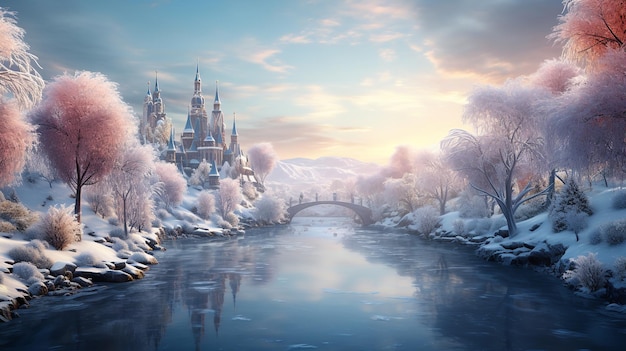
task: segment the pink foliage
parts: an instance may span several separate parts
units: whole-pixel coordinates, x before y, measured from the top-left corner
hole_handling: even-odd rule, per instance
[[[407,146],[398,146],[394,153],[391,157],[388,165],[382,170],[382,174],[386,177],[397,178],[402,178],[404,174],[413,172],[414,162],[414,155],[412,150]]]
[[[205,190],[200,192],[197,198],[197,213],[200,217],[204,219],[208,219],[215,210],[215,197],[208,191]]]
[[[271,143],[261,143],[253,145],[248,151],[248,154],[251,164],[256,176],[258,176],[260,182],[263,184],[267,176],[274,168],[278,158]]]
[[[0,99],[0,115],[2,118],[2,123],[0,123],[0,186],[4,186],[9,184],[15,180],[25,165],[28,148],[32,146],[35,140],[32,126],[25,122],[22,117],[16,103]]]
[[[160,196],[164,203],[169,207],[173,207],[179,205],[182,201],[187,188],[187,182],[177,168],[175,164],[162,162],[157,162],[155,165],[155,170],[161,184]]]
[[[257,213],[258,220],[263,221],[267,223],[278,223],[285,219],[286,211],[285,205],[283,201],[272,196],[264,195],[262,198],[255,202]]]
[[[574,83],[575,79],[580,73],[580,69],[572,63],[563,60],[551,59],[543,62],[538,70],[530,76],[531,83],[534,85],[546,88],[556,95],[563,93],[569,89]]]
[[[553,108],[548,131],[552,137],[551,141],[554,145],[561,166],[589,172],[598,167],[606,167],[610,170],[621,171],[626,164],[624,158],[626,151],[626,142],[624,138],[624,130],[626,130],[626,53],[622,50],[611,50],[597,61],[597,69],[589,74],[585,83],[575,87],[559,98]]]
[[[43,101],[30,115],[37,128],[41,144],[58,176],[76,191],[76,201],[75,212],[80,220],[80,201],[82,186],[96,183],[109,173],[120,156],[122,145],[137,131],[130,109],[122,100],[117,90],[117,86],[100,73],[80,72],[74,76],[64,75],[58,77],[45,88]]]
[[[593,66],[596,60],[605,54],[608,49],[623,49],[626,38],[626,0],[562,0],[566,11],[565,15],[559,17],[559,24],[553,28],[553,32],[549,37],[560,43],[564,43],[564,53],[568,58],[582,61]]]

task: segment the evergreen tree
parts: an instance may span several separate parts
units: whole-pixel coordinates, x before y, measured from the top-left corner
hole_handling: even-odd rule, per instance
[[[587,217],[593,214],[593,212],[589,205],[588,199],[572,178],[569,178],[559,193],[550,210],[549,217],[552,222],[552,227],[554,232],[560,232],[566,230],[574,230],[576,233],[581,227],[580,222],[581,216]]]

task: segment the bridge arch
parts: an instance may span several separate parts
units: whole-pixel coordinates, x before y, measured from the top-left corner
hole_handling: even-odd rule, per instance
[[[334,201],[317,201],[311,202],[301,203],[288,208],[287,211],[289,217],[289,221],[299,212],[307,208],[320,205],[336,205],[344,207],[350,209],[360,218],[363,225],[365,226],[373,224],[372,215],[372,211],[368,208],[363,206],[348,202]]]

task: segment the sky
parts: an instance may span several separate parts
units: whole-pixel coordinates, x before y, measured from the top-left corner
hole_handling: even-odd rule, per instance
[[[205,0],[124,0],[88,1],[2,0],[0,6],[17,13],[18,25],[26,31],[25,40],[39,60],[42,76],[48,81],[61,74],[85,70],[102,73],[117,84],[124,100],[139,119],[148,85],[153,90],[156,72],[168,116],[177,130],[182,131],[193,92],[193,82],[198,64],[209,112],[217,80],[227,131],[236,113],[239,141],[245,149],[259,142],[271,142],[280,159],[338,156],[385,164],[398,145],[435,149],[450,130],[456,128],[471,129],[462,122],[463,106],[468,95],[478,84],[502,84],[506,79],[533,73],[544,60],[558,57],[562,49],[545,38],[556,24],[563,9],[561,0],[270,0],[266,1],[244,0],[223,1]]]

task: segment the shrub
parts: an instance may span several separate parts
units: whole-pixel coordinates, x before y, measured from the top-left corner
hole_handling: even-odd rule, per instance
[[[10,201],[5,200],[5,201],[0,202],[0,219],[1,219],[12,224],[17,230],[21,231],[25,230],[37,221],[38,217],[37,213],[31,211],[26,208],[22,204]]]
[[[7,255],[15,262],[29,262],[39,268],[43,268],[47,269],[51,267],[53,263],[45,254],[45,246],[40,240],[34,240],[29,243],[25,245],[21,246],[16,246],[7,252]]]
[[[129,247],[127,242],[117,237],[114,237],[112,238],[113,242],[112,248],[116,251],[127,250],[129,250]]]
[[[600,229],[601,228],[596,228],[591,232],[589,236],[589,240],[590,244],[595,245],[600,244],[602,241],[602,233]]]
[[[277,223],[285,219],[285,206],[282,200],[277,199],[268,195],[262,196],[262,198],[255,202],[255,204],[257,211],[257,218],[261,221],[268,223]]]
[[[127,236],[123,228],[114,228],[109,232],[109,236],[112,238],[115,238],[126,239]]]
[[[457,219],[452,223],[453,225],[453,230],[455,234],[460,235],[464,235],[465,233],[465,222],[461,219]]]
[[[29,262],[21,262],[13,264],[13,274],[19,278],[23,280],[28,282],[34,279],[40,281],[44,280],[44,276],[41,274],[36,266]]]
[[[236,227],[239,223],[239,217],[232,212],[229,212],[224,218],[232,227]]]
[[[258,198],[259,195],[256,188],[253,183],[249,182],[245,182],[243,185],[242,189],[242,193],[248,200],[252,201]]]
[[[590,207],[586,195],[580,190],[578,186],[572,178],[569,178],[557,196],[549,212],[549,217],[552,222],[552,228],[555,233],[570,229],[573,223],[568,223],[569,220],[577,220],[576,225],[580,224],[579,219],[575,216],[570,215],[573,213],[584,213],[589,216],[593,214],[593,212]]]
[[[626,279],[626,257],[621,257],[617,258],[614,264],[614,268],[615,276],[619,281],[624,280],[625,277]]]
[[[206,191],[201,191],[197,198],[197,212],[198,216],[204,219],[208,219],[213,212],[215,212],[216,207],[215,206],[215,197],[210,192]]]
[[[603,287],[605,280],[605,271],[600,261],[596,257],[596,253],[589,253],[588,255],[570,259],[575,265],[574,269],[565,271],[562,277],[568,282],[575,285],[579,285],[587,289],[591,292],[593,292]]]
[[[435,230],[439,224],[440,219],[439,216],[439,212],[434,208],[430,206],[425,206],[427,207],[422,207],[414,211],[415,216],[417,221],[417,229],[420,233],[425,235],[429,234]]]
[[[6,233],[10,233],[16,231],[17,229],[12,223],[2,220],[0,220],[0,232]]]
[[[115,226],[119,226],[119,222],[120,223],[118,218],[116,217],[109,217],[107,221],[108,221],[108,223]]]
[[[522,221],[533,217],[545,211],[546,209],[545,203],[543,199],[545,197],[538,197],[524,203],[519,207],[515,213],[515,221]]]
[[[490,212],[484,197],[480,196],[473,195],[468,192],[464,192],[459,198],[457,203],[459,214],[461,218],[482,218],[490,216]]]
[[[626,209],[626,191],[622,190],[615,193],[612,198],[612,202],[611,204],[613,209],[619,210],[620,209]]]
[[[626,219],[622,219],[611,222],[602,225],[600,229],[602,233],[603,238],[609,245],[613,246],[622,244],[626,239]]]
[[[71,212],[70,208],[63,206],[50,207],[46,215],[38,222],[37,227],[41,239],[42,239],[58,250],[62,250],[75,241],[80,239],[82,235],[82,227],[80,223],[76,221],[75,217]]]
[[[91,267],[95,266],[97,262],[96,258],[92,254],[88,252],[85,252],[75,257],[75,264],[80,267]]]

